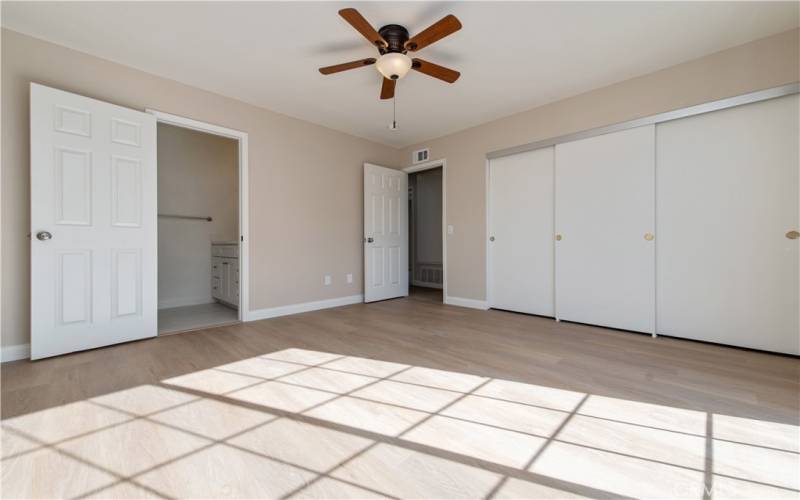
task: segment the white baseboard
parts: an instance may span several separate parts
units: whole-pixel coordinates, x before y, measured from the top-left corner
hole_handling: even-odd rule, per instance
[[[250,311],[246,315],[245,321],[253,321],[336,307],[354,304],[363,303],[363,294],[354,295],[312,302],[302,303]],[[30,344],[11,346],[2,348],[0,359],[4,362],[30,358]],[[447,296],[444,301],[446,304],[463,307],[485,310],[489,308],[486,301]]]
[[[363,303],[363,294],[355,295],[305,303],[294,304],[250,311],[246,315],[245,321],[253,321],[294,314],[360,303]]]
[[[489,308],[488,302],[484,300],[478,300],[449,296],[444,297],[444,303],[450,305],[469,308],[484,310],[488,310]]]
[[[0,353],[0,361],[5,362],[13,361],[22,359],[26,359],[30,358],[30,344],[21,344],[23,345],[18,345],[3,347]]]
[[[215,299],[210,295],[206,295],[208,296],[184,298],[175,298],[159,300],[158,305],[158,309],[164,309],[188,306],[207,304],[213,303]]]

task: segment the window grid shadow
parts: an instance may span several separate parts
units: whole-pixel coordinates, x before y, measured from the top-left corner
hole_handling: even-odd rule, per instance
[[[193,399],[141,414],[131,412],[93,400],[86,400],[91,404],[121,413],[132,418],[49,443],[9,426],[3,428],[39,446],[5,457],[5,461],[44,449],[50,449],[71,459],[109,474],[118,481],[83,494],[87,496],[124,483],[129,483],[161,496],[167,495],[134,481],[137,477],[217,445],[223,445],[315,474],[314,478],[282,496],[287,499],[325,477],[379,494],[389,496],[385,493],[330,475],[337,469],[354,460],[379,444],[386,443],[469,465],[477,464],[486,470],[504,472],[500,480],[484,498],[492,498],[511,477],[539,483],[558,484],[565,491],[591,492],[596,496],[613,496],[619,498],[617,494],[533,473],[528,470],[552,442],[562,442],[624,456],[691,470],[697,469],[557,439],[559,434],[579,411],[590,395],[587,392],[571,412],[529,404],[533,407],[566,413],[566,417],[549,436],[541,436],[499,426],[440,414],[466,397],[472,396],[526,405],[516,401],[474,394],[478,390],[495,379],[488,378],[468,392],[456,391],[391,378],[415,367],[410,365],[382,377],[325,367],[325,365],[348,357],[339,356],[316,364],[307,364],[264,357],[251,358],[278,361],[306,366],[300,369],[269,378],[233,371],[229,373],[260,379],[259,382],[218,394],[172,384],[163,381],[152,385],[197,396]],[[196,436],[209,442],[201,447],[127,476],[114,472],[59,448],[59,444],[75,440],[119,426],[128,424],[137,420],[146,421]],[[371,439],[373,443],[322,472],[234,445],[228,441],[263,426],[269,425],[282,417],[334,429]],[[436,415],[512,432],[519,432],[546,439],[525,467],[521,470],[434,447],[406,441],[403,437]],[[273,420],[262,422],[220,439],[214,439],[174,425],[154,420],[150,417],[199,401],[204,398],[253,409],[275,416]],[[395,437],[319,419],[305,414],[314,409],[346,397],[427,413],[425,417],[411,425]],[[258,404],[243,402],[228,396],[232,393],[271,381],[329,393],[336,397],[315,404],[298,412],[291,412]],[[386,380],[461,394],[434,412],[355,396],[351,394]],[[312,369],[320,368],[358,375],[374,379],[368,383],[340,393],[279,380],[284,377]],[[713,472],[713,429],[712,414],[706,412],[705,455],[703,473],[704,498],[711,498],[714,475],[795,492],[795,489]],[[696,434],[677,431],[589,415],[580,415],[640,427],[700,437]],[[739,444],[770,449],[774,448],[744,443]],[[221,367],[210,369],[225,372]]]

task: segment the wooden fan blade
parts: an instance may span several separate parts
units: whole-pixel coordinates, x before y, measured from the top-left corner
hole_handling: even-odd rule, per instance
[[[392,80],[384,77],[381,90],[380,99],[390,99],[394,97],[395,92],[396,80]]]
[[[376,60],[374,57],[365,59],[349,62],[331,66],[319,68],[320,73],[326,75],[343,71],[357,68],[374,64]]]
[[[444,81],[450,83],[454,83],[460,76],[459,72],[415,57],[412,61],[412,69]]]
[[[405,44],[406,49],[412,51],[417,51],[436,42],[441,39],[459,30],[462,26],[459,20],[453,15],[448,15],[443,18],[410,39]]]
[[[388,46],[387,42],[355,8],[347,8],[339,11],[339,15],[343,18],[360,33],[372,44],[376,46]]]

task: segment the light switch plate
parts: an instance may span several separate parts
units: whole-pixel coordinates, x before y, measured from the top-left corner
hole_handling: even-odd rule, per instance
[[[454,232],[454,226],[452,225],[447,225],[447,233],[448,235],[452,235]]]

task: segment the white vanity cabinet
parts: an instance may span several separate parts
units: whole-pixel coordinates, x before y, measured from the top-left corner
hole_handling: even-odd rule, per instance
[[[239,302],[239,246],[237,242],[213,242],[211,247],[212,261],[212,273],[211,286],[212,297],[216,300],[238,308]]]

